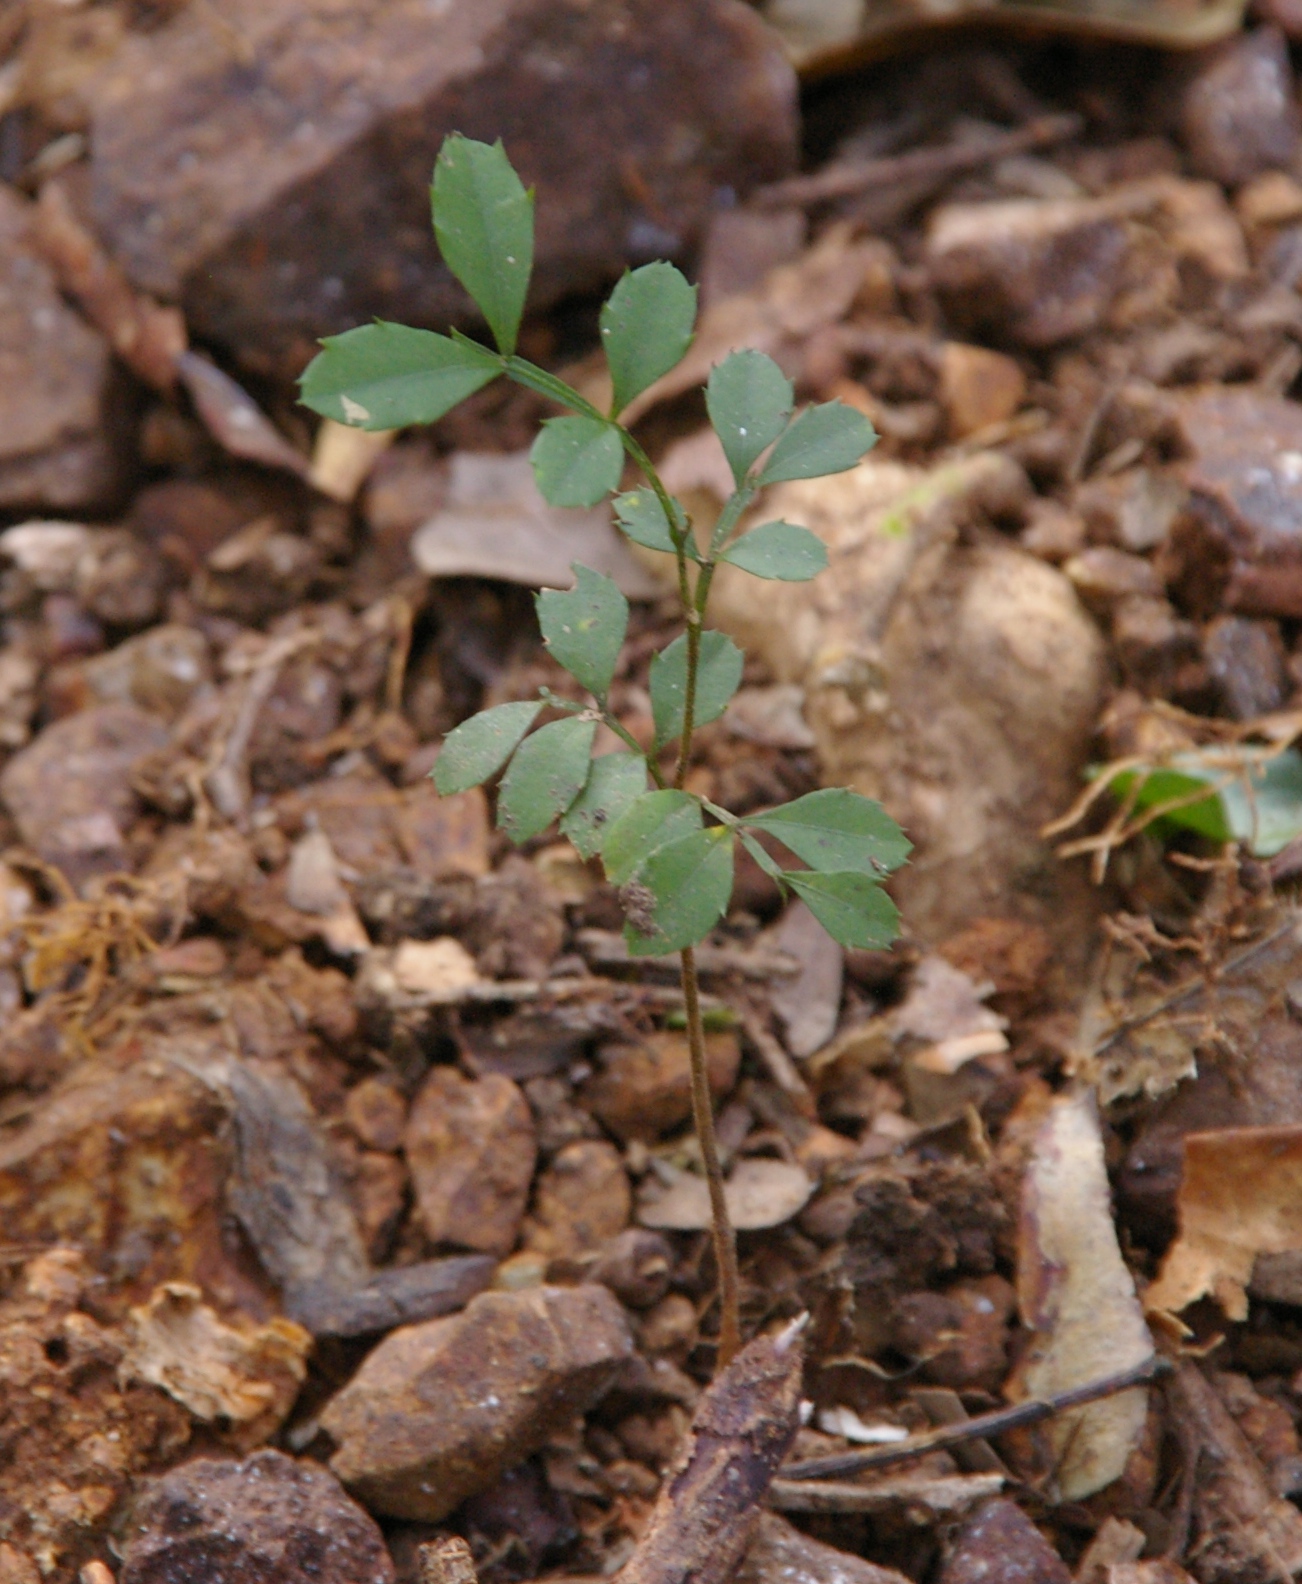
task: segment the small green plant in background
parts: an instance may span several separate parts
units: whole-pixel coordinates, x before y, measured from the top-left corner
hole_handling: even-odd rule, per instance
[[[899,918],[881,883],[907,856],[911,845],[880,805],[847,789],[826,789],[741,818],[684,789],[695,730],[721,716],[742,679],[744,655],[727,636],[704,626],[712,580],[723,561],[759,578],[808,581],[828,564],[824,545],[810,530],[780,520],[736,531],[759,494],[767,485],[841,472],[857,464],[877,438],[862,415],[834,401],[793,413],[793,387],[774,361],[756,350],[732,353],[713,369],[705,392],[708,411],[736,485],[704,546],[620,414],[633,399],[679,362],[693,340],[696,290],[671,264],[657,261],[624,275],[601,310],[600,331],[614,391],[609,414],[514,351],[533,263],[533,203],[501,148],[452,135],[439,152],[432,188],[434,230],[445,261],[479,308],[496,342],[495,352],[467,338],[379,322],[329,338],[301,380],[303,403],[335,421],[377,431],[433,422],[499,375],[514,380],[569,411],[544,422],[530,454],[538,489],[551,506],[588,508],[613,494],[615,518],[631,541],[673,558],[686,630],[652,659],[649,685],[656,741],[646,753],[612,713],[607,700],[628,626],[629,604],[611,579],[576,564],[574,588],[535,596],[543,640],[591,699],[583,705],[550,694],[485,710],[448,734],[432,775],[443,795],[483,783],[505,767],[497,798],[497,823],[518,844],[539,836],[556,823],[585,859],[599,858],[623,901],[629,950],[636,955],[680,954],[695,1120],[710,1191],[721,1300],[719,1363],[724,1365],[740,1347],[738,1275],[712,1118],[694,950],[728,910],[738,842],[783,891],[800,897],[837,942],[879,949],[893,941]],[[592,757],[602,722],[628,747]],[[794,859],[779,864],[757,837],[773,837]],[[626,458],[645,482],[620,494]],[[544,709],[561,715],[533,730]]]

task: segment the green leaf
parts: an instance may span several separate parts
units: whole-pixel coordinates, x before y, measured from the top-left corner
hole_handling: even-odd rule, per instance
[[[517,844],[541,833],[574,802],[588,778],[591,749],[598,722],[580,717],[571,717],[544,726],[521,742],[502,781],[498,798],[498,824]]]
[[[807,408],[797,416],[777,441],[760,475],[759,483],[764,485],[837,473],[855,466],[876,442],[877,436],[870,423],[862,414],[839,402],[834,401]]]
[[[792,384],[773,360],[764,353],[752,350],[732,353],[712,370],[707,386],[706,399],[709,418],[721,442],[738,488],[761,453],[781,434],[790,417],[794,401]]]
[[[745,825],[767,831],[814,870],[825,872],[847,870],[879,875],[891,872],[905,862],[912,845],[895,822],[877,802],[842,787],[818,790],[777,808],[745,817]]]
[[[474,343],[382,321],[323,339],[323,350],[314,358],[300,379],[300,400],[310,409],[337,422],[369,430],[383,430],[432,423],[502,372],[501,358]]]
[[[566,416],[545,421],[532,447],[530,456],[538,488],[548,502],[555,507],[591,507],[618,486],[622,469],[623,452],[618,430],[608,422],[583,416]]]
[[[761,578],[797,582],[810,580],[828,567],[828,558],[825,544],[807,528],[778,520],[759,525],[731,543],[718,558]]]
[[[696,313],[697,289],[671,264],[659,260],[624,275],[601,310],[600,331],[613,383],[613,410],[617,412],[679,362],[691,345]]]
[[[503,765],[520,742],[542,708],[538,700],[505,704],[488,709],[470,718],[447,735],[431,774],[438,791],[444,795],[463,791],[488,779]]]
[[[660,848],[642,867],[635,880],[649,895],[639,900],[648,911],[628,920],[624,936],[633,956],[661,956],[702,941],[727,909],[733,886],[733,844],[730,831],[718,826],[698,831]]]
[[[880,885],[861,872],[836,872],[786,871],[783,877],[832,937],[843,946],[870,949],[884,949],[890,946],[898,933],[899,915],[894,903]]]
[[[1209,754],[1193,752],[1176,757],[1169,767],[1132,771],[1116,777],[1111,786],[1116,796],[1125,797],[1138,779],[1143,782],[1135,798],[1135,808],[1141,811],[1206,790],[1203,796],[1160,817],[1156,829],[1184,828],[1217,842],[1233,840],[1244,843],[1255,856],[1270,858],[1302,834],[1302,754],[1288,748],[1247,774],[1228,779],[1233,773],[1222,748]]]
[[[744,653],[725,635],[713,629],[701,633],[694,725],[703,725],[720,717],[740,684],[744,665]],[[682,634],[651,660],[649,684],[658,747],[680,735],[683,727],[687,678],[687,634]]]
[[[555,659],[588,691],[603,701],[608,691],[628,627],[629,602],[611,579],[575,563],[576,587],[569,592],[542,591],[535,599],[543,639]]]
[[[781,867],[755,838],[747,833],[744,828],[738,831],[742,845],[764,873],[780,884],[783,878],[783,871]]]
[[[602,859],[608,880],[619,887],[626,884],[661,847],[681,839],[702,827],[703,819],[699,802],[688,793],[673,789],[662,789],[645,793],[634,802],[611,827],[602,848]]]
[[[432,188],[434,231],[445,262],[479,307],[503,355],[514,351],[533,262],[533,200],[512,168],[500,141],[490,146],[455,134],[444,140],[436,162]]]
[[[593,759],[587,784],[561,820],[560,829],[584,859],[591,859],[600,852],[611,828],[646,789],[647,774],[645,761],[641,755],[616,751]]]
[[[613,503],[616,518],[627,537],[646,548],[675,555],[676,549],[664,511],[656,493],[649,488],[640,488],[617,495]],[[680,534],[687,528],[686,515],[679,502],[671,498],[677,517],[676,526]]]

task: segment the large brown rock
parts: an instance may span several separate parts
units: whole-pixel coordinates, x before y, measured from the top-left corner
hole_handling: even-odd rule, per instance
[[[539,306],[615,275],[626,264],[681,251],[700,232],[716,194],[773,179],[793,167],[796,150],[795,78],[775,39],[740,0],[482,0],[474,6],[395,0],[381,7],[341,6],[334,0],[227,0],[218,26],[209,7],[186,8],[164,27],[129,39],[97,85],[92,110],[91,208],[104,239],[138,285],[182,304],[193,330],[236,349],[248,365],[300,368],[318,336],[376,316],[436,324],[469,314],[468,302],[439,261],[429,227],[428,186],[439,143],[452,130],[490,140],[501,137],[526,182],[539,187],[535,299]]]
[[[111,356],[106,342],[67,306],[60,295],[52,273],[30,242],[30,205],[14,191],[0,183],[0,508],[41,507],[69,511],[95,505],[111,492],[117,469],[105,428]]]
[[[130,867],[123,836],[140,807],[131,783],[133,766],[168,743],[168,730],[161,720],[128,704],[109,703],[93,707],[46,727],[36,740],[10,760],[0,777],[0,794],[24,841],[44,860],[60,868],[73,884],[79,887],[93,877]]]
[[[593,1405],[633,1351],[624,1311],[606,1287],[590,1284],[572,1288],[547,1287],[481,1294],[460,1315],[394,1330],[368,1357],[355,1377],[326,1407],[321,1424],[339,1445],[330,1467],[373,1512],[436,1523],[471,1494],[490,1488],[504,1469],[523,1460],[544,1443],[550,1433]]]
[[[226,1584],[309,1584],[392,1584],[395,1570],[376,1523],[349,1498],[329,1471],[309,1461],[296,1462],[277,1450],[264,1449],[243,1460],[198,1458],[153,1482],[134,1509],[122,1554],[122,1584],[172,1584],[178,1580],[219,1579]]]

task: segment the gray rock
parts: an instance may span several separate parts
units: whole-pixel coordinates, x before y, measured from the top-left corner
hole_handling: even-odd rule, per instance
[[[1180,104],[1180,128],[1195,172],[1233,187],[1267,170],[1289,167],[1298,146],[1299,117],[1294,95],[1294,80],[1285,37],[1278,27],[1268,26],[1235,38],[1207,52],[1185,87]]]

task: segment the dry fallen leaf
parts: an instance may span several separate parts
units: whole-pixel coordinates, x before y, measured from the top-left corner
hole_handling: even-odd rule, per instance
[[[800,1167],[769,1158],[753,1158],[738,1162],[724,1188],[731,1221],[738,1231],[760,1230],[783,1224],[797,1214],[809,1200],[814,1186]],[[653,1229],[685,1231],[706,1229],[712,1225],[708,1189],[705,1179],[685,1171],[675,1173],[667,1186],[652,1178],[644,1188],[639,1201],[638,1218],[642,1225]]]
[[[1022,1321],[1035,1335],[1016,1382],[1018,1396],[1033,1397],[1055,1395],[1139,1364],[1153,1355],[1153,1346],[1130,1274],[1121,1257],[1113,1221],[1097,1107],[1091,1091],[1055,1100],[1037,1131],[1024,1182],[1018,1241],[1017,1288]],[[1063,1500],[1079,1500],[1117,1480],[1140,1439],[1147,1412],[1147,1392],[1138,1387],[1055,1417],[1047,1431],[1055,1455],[1057,1483]]]
[[[227,1437],[238,1449],[255,1447],[273,1435],[287,1416],[306,1376],[306,1358],[312,1347],[312,1336],[294,1321],[278,1317],[259,1327],[231,1327],[203,1302],[200,1289],[185,1282],[169,1282],[157,1288],[146,1303],[130,1310],[126,1326],[128,1345],[121,1367],[122,1378],[159,1387],[206,1424],[225,1420],[231,1427]]]
[[[1214,1297],[1231,1320],[1244,1320],[1248,1313],[1247,1288],[1257,1256],[1302,1251],[1302,1126],[1223,1129],[1185,1135],[1182,1178],[1177,1199],[1180,1233],[1144,1298],[1147,1309],[1177,1312],[1207,1293]]]
[[[430,577],[491,577],[532,587],[567,588],[574,584],[572,565],[576,561],[612,578],[629,598],[654,598],[663,589],[660,581],[637,561],[613,525],[607,505],[587,510],[564,510],[548,506],[537,490],[527,452],[504,456],[462,452],[450,458],[446,506],[414,532],[410,552],[417,566]]]

